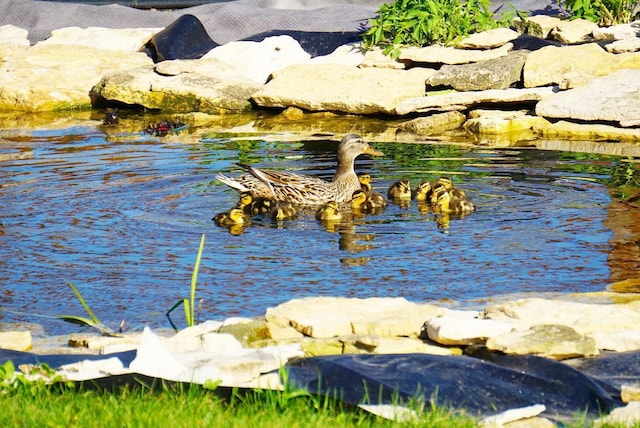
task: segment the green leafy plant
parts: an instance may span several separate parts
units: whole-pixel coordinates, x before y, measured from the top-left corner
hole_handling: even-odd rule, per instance
[[[470,0],[463,2],[456,0],[397,0],[392,3],[384,4],[380,7],[376,18],[370,20],[370,26],[362,35],[365,49],[375,46],[384,47],[384,52],[393,56],[399,54],[398,46],[424,46],[436,43],[448,45],[456,45],[461,39],[473,33],[499,27],[509,26],[513,19],[515,13],[513,8],[508,12],[503,13],[499,19],[495,19],[489,7],[489,0]]]
[[[196,325],[195,312],[195,294],[197,283],[197,277],[198,273],[205,241],[205,236],[203,233],[202,235],[199,248],[194,267],[192,273],[190,293],[190,299],[181,299],[167,311],[166,315],[172,327],[176,332],[178,329],[171,319],[169,314],[180,305],[184,306],[186,324],[189,327]]]
[[[564,0],[559,3],[562,8],[571,15],[572,19],[582,18],[597,23],[602,26],[607,26],[624,23],[629,23],[635,19],[635,12],[640,2],[640,0]]]
[[[99,329],[102,335],[111,336],[116,336],[113,330],[105,325],[97,318],[84,299],[80,292],[74,284],[68,281],[67,284],[72,290],[86,311],[90,318],[71,315],[59,315],[58,318],[71,323],[89,326]]]

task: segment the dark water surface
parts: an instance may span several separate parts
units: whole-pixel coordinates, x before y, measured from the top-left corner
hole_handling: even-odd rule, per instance
[[[479,210],[464,218],[437,222],[431,213],[421,212],[414,201],[407,209],[393,204],[381,214],[358,219],[329,231],[309,214],[280,224],[257,218],[237,236],[213,224],[211,216],[236,204],[237,193],[214,180],[215,173],[240,174],[233,162],[239,161],[330,178],[334,169],[336,141],[326,140],[284,142],[218,137],[190,144],[155,138],[108,138],[99,126],[83,126],[44,131],[7,133],[0,144],[0,322],[38,322],[52,335],[82,328],[40,316],[87,315],[66,282],[74,282],[99,319],[114,328],[124,319],[132,330],[144,326],[169,327],[164,313],[180,298],[189,297],[189,285],[201,235],[207,236],[198,279],[197,298],[203,298],[202,319],[262,315],[267,308],[294,298],[319,295],[367,298],[375,296],[404,297],[410,301],[473,305],[504,294],[603,291],[611,277],[607,263],[611,232],[602,225],[610,199],[604,183],[616,159],[581,154],[523,149],[499,149],[427,144],[374,143],[386,156],[380,159],[358,158],[356,169],[373,175],[375,191],[384,192],[392,182],[406,176],[413,183],[447,174],[470,195]]]

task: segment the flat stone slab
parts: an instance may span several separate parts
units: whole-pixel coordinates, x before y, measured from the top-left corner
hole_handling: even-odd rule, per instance
[[[361,68],[332,64],[301,64],[291,66],[275,73],[270,81],[251,97],[258,106],[285,108],[291,106],[313,111],[337,111],[358,114],[394,113],[397,103],[405,99],[422,95],[425,91],[425,80],[435,71],[430,69],[416,68],[409,70],[399,70],[387,68]]]
[[[452,92],[441,94],[407,99],[398,103],[395,110],[396,114],[400,115],[404,115],[415,112],[426,112],[434,110],[465,110],[471,106],[482,103],[493,103],[500,104],[509,103],[536,102],[554,93],[554,87],[543,87],[539,88],[519,89],[514,88],[499,90],[499,89],[469,92]]]
[[[433,45],[425,47],[409,47],[402,49],[398,59],[422,63],[445,64],[460,64],[490,60],[506,55],[513,47],[513,43],[506,43],[498,48],[485,50],[481,50],[459,49],[437,45]]]
[[[536,114],[544,117],[576,119],[590,121],[610,121],[619,122],[624,126],[625,122],[640,123],[640,73],[640,69],[623,69],[606,76],[593,79],[586,85],[562,92],[557,93],[544,98],[536,106]]]

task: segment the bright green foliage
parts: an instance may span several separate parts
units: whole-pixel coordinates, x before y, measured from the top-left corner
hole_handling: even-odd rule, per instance
[[[624,23],[629,23],[635,19],[634,12],[640,3],[640,0],[564,0],[560,2],[561,7],[571,14],[572,19],[582,18],[597,23],[602,26],[607,26]]]
[[[386,46],[386,53],[391,52],[397,45],[420,46],[425,46],[436,43],[448,45],[455,45],[462,39],[470,34],[494,28],[509,26],[512,21],[514,14],[513,9],[496,20],[489,8],[490,0],[470,0],[463,2],[456,0],[397,0],[392,3],[382,5],[379,9],[377,18],[370,20],[371,27],[363,33],[364,47],[369,48],[376,46]]]

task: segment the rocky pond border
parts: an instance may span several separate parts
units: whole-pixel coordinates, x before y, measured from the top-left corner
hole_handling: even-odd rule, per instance
[[[261,41],[236,41],[215,47],[200,58],[167,60],[156,63],[143,51],[160,28],[109,29],[105,28],[63,28],[53,31],[51,37],[30,46],[27,30],[11,26],[0,27],[0,111],[36,112],[102,108],[111,104],[156,110],[169,114],[198,112],[205,115],[232,115],[254,110],[282,111],[283,120],[294,123],[310,113],[329,112],[341,115],[364,115],[399,120],[396,131],[419,138],[461,128],[478,141],[518,142],[540,138],[551,139],[640,142],[640,22],[603,27],[581,19],[571,21],[538,14],[515,22],[514,29],[500,28],[471,35],[456,48],[436,46],[403,48],[395,61],[377,49],[364,50],[360,41],[344,44],[328,55],[311,57],[291,35],[273,35]]]

